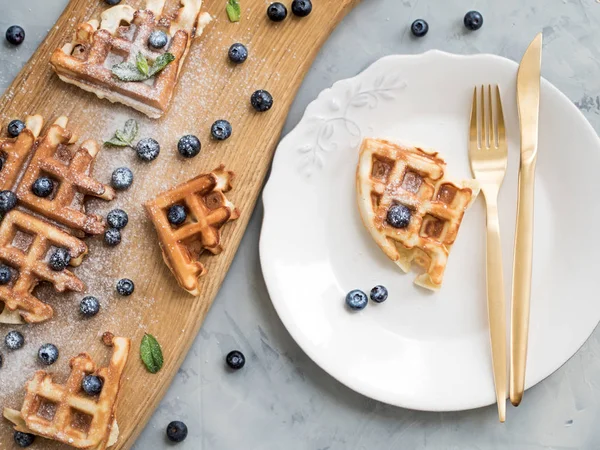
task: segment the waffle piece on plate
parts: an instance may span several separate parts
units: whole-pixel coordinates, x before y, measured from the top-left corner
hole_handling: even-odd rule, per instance
[[[65,385],[58,384],[53,381],[53,376],[45,371],[38,371],[26,386],[26,395],[20,411],[4,407],[4,417],[13,423],[15,430],[27,433],[31,433],[81,449],[102,450],[115,444],[118,438],[118,428],[116,416],[116,407],[123,372],[128,358],[130,347],[130,339],[122,337],[115,337],[105,332],[113,349],[113,353],[108,366],[98,368],[88,353],[82,353],[70,360],[71,371]],[[100,394],[92,397],[82,390],[82,381],[87,374],[99,377],[103,382]]]
[[[212,18],[206,13],[200,14],[202,0],[147,0],[145,9],[136,11],[130,6],[121,4],[108,9],[102,13],[100,21],[94,20],[78,25],[73,41],[54,51],[50,61],[60,79],[113,102],[119,102],[138,110],[152,118],[159,118],[167,109],[174,91],[182,66],[194,37],[201,35],[204,27]],[[118,78],[113,74],[112,69],[116,64],[125,62],[137,67],[137,58],[140,53],[151,63],[166,53],[173,55],[173,60],[161,71],[146,80],[128,81]],[[163,48],[156,48],[148,43],[152,31],[162,31],[167,34],[168,42]],[[122,22],[129,25],[121,26]]]
[[[234,174],[221,166],[212,172],[198,176],[161,194],[145,204],[147,214],[153,223],[157,233],[164,260],[176,278],[181,287],[196,296],[200,295],[199,277],[205,274],[206,268],[197,258],[206,250],[214,255],[222,252],[221,229],[223,225],[239,217],[239,210],[226,198],[225,193],[232,189],[231,182]],[[170,209],[174,206],[183,206],[186,212],[185,220],[176,226],[170,222],[168,217]]]
[[[416,277],[415,284],[437,291],[441,286],[450,250],[456,238],[465,211],[473,202],[479,191],[479,185],[475,180],[452,181],[445,177],[446,164],[437,154],[415,147],[404,146],[377,139],[365,139],[361,146],[356,177],[359,210],[365,226],[384,253],[404,271],[408,272],[413,261],[426,271]]]

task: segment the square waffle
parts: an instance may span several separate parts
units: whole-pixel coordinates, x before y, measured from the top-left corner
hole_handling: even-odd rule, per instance
[[[206,13],[200,14],[202,0],[147,0],[145,9],[136,11],[128,5],[118,5],[103,11],[100,21],[94,20],[78,25],[72,42],[67,44],[53,52],[50,62],[60,79],[113,102],[119,102],[138,110],[152,118],[159,118],[167,109],[172,96],[184,61],[194,37],[201,34],[204,27],[212,18]],[[159,55],[168,51],[176,58],[148,82],[122,81],[113,76],[111,69],[113,65],[125,61],[134,63],[139,51],[149,60],[154,61]],[[155,29],[166,31],[170,41],[165,48],[158,50],[148,45],[148,38]]]
[[[219,254],[223,249],[221,238],[221,227],[228,222],[239,218],[239,210],[226,198],[225,193],[232,189],[231,182],[234,174],[221,166],[210,173],[200,175],[163,193],[145,204],[147,214],[152,221],[157,233],[164,260],[176,278],[181,287],[196,296],[200,295],[198,278],[206,273],[205,267],[197,258],[206,250],[213,254]],[[186,221],[179,226],[173,225],[168,221],[167,214],[170,207],[178,204],[185,206],[188,212]]]
[[[450,249],[456,238],[465,211],[473,202],[479,191],[479,184],[473,180],[455,182],[445,178],[445,162],[435,153],[430,153],[415,147],[408,147],[377,139],[365,139],[361,146],[356,178],[359,211],[365,226],[384,253],[405,272],[409,271],[413,261],[426,271],[416,277],[415,284],[435,291],[441,287]],[[388,211],[395,205],[403,205],[411,211],[409,224],[403,228],[395,228],[387,222]]]
[[[123,337],[114,337],[108,333],[110,340],[110,344],[113,348],[113,353],[108,366],[98,368],[88,353],[82,353],[70,360],[71,373],[64,385],[54,383],[52,375],[44,371],[38,371],[26,386],[26,395],[20,412],[9,408],[4,408],[4,417],[15,424],[15,430],[27,433],[31,433],[81,449],[103,450],[115,443],[118,437],[118,428],[116,420],[116,405],[121,384],[121,378],[128,358],[130,347],[130,340]],[[97,397],[91,397],[83,391],[81,386],[83,378],[88,375],[95,375],[103,380],[102,392]]]

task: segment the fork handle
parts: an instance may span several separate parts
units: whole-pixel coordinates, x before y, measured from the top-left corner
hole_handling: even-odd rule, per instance
[[[517,213],[514,255],[512,300],[511,307],[510,387],[510,400],[513,405],[518,406],[522,399],[524,391],[529,327],[533,240],[535,159],[527,164],[522,164],[519,171]]]
[[[486,195],[487,213],[486,277],[487,283],[487,295],[488,317],[490,330],[491,350],[492,362],[496,396],[498,408],[499,421],[504,423],[506,414],[507,381],[506,315],[505,294],[504,287],[501,244],[497,203],[497,188],[493,191]]]

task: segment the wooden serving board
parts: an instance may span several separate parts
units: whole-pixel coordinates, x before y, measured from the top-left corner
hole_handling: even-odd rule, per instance
[[[136,176],[133,186],[111,203],[95,200],[88,201],[88,209],[104,214],[115,206],[126,210],[130,218],[119,247],[107,248],[99,237],[85,239],[90,248],[89,255],[75,272],[87,285],[87,293],[99,297],[102,305],[100,315],[86,321],[79,316],[78,307],[82,294],[59,295],[44,285],[36,292],[54,308],[55,318],[43,324],[18,326],[25,336],[26,347],[9,353],[2,348],[5,364],[0,370],[0,405],[19,409],[23,396],[23,383],[42,367],[36,361],[37,350],[42,343],[51,342],[59,347],[61,357],[51,368],[60,380],[68,371],[68,359],[85,350],[101,364],[107,361],[110,352],[99,341],[104,330],[132,338],[132,351],[126,370],[118,408],[120,437],[115,449],[130,448],[158,404],[189,349],[226,274],[246,227],[262,185],[290,105],[301,82],[323,42],[342,18],[359,0],[315,0],[312,14],[301,20],[291,15],[284,21],[275,25],[266,18],[267,1],[261,0],[240,0],[243,11],[241,23],[230,23],[225,12],[226,0],[207,0],[203,8],[215,18],[192,46],[169,112],[160,120],[152,120],[124,106],[112,104],[60,81],[48,65],[51,51],[69,41],[77,24],[98,16],[107,6],[100,0],[71,0],[58,22],[0,100],[0,123],[4,129],[9,120],[39,113],[49,122],[64,114],[70,118],[69,126],[81,139],[104,141],[129,118],[135,118],[141,126],[140,137],[154,137],[161,145],[161,155],[152,163],[140,163],[133,150],[103,147],[98,157],[94,174],[100,180],[107,183],[115,167],[129,166]],[[203,295],[196,299],[180,288],[163,262],[154,231],[144,214],[141,204],[165,189],[222,164],[236,173],[235,188],[227,196],[241,209],[241,217],[224,228],[224,253],[203,258],[209,273],[202,280]],[[165,357],[164,368],[155,376],[147,372],[139,357],[139,344],[145,332],[153,334],[161,343]],[[195,159],[185,160],[178,155],[176,145],[180,136],[191,133],[202,140],[202,151]],[[266,113],[256,113],[250,108],[249,97],[255,89],[266,89],[274,95],[274,107]],[[221,118],[229,120],[233,127],[233,136],[223,143],[210,140],[210,124]],[[228,62],[227,50],[233,42],[242,42],[248,47],[250,56],[244,64],[236,66]],[[131,297],[119,297],[114,290],[115,283],[124,276],[133,279],[137,290]],[[13,448],[11,426],[4,419],[0,423],[0,448]],[[39,438],[32,448],[56,449],[64,447]],[[0,325],[0,338],[4,336],[14,326]],[[142,1],[130,0],[128,4],[140,8]],[[292,0],[285,0],[289,10]]]

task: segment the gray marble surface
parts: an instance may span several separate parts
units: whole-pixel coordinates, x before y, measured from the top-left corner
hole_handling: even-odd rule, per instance
[[[432,449],[464,450],[501,449],[521,450],[556,449],[600,449],[600,332],[596,331],[579,352],[557,372],[526,393],[526,400],[518,409],[509,409],[509,422],[501,426],[497,421],[495,407],[457,413],[426,413],[400,409],[370,400],[344,387],[316,366],[291,339],[271,305],[260,269],[258,247],[262,207],[259,203],[228,275],[202,329],[173,384],[134,448],[140,450],[171,448],[164,438],[165,425],[172,420],[184,420],[191,434],[177,449],[227,450],[240,449],[268,450],[297,449],[317,450]],[[289,115],[284,134],[296,124],[308,103],[333,82],[354,75],[383,55],[395,53],[416,53],[435,48],[457,53],[494,53],[518,61],[531,38],[541,29],[545,33],[543,74],[579,106],[596,130],[600,128],[600,4],[594,0],[364,0],[335,31],[321,51],[300,90]],[[27,39],[19,49],[0,44],[0,88],[6,88],[56,20],[68,0],[0,0],[0,31],[12,24],[20,24],[26,28]],[[248,364],[240,373],[227,373],[223,367],[223,355],[235,347],[247,354]],[[484,27],[476,33],[465,32],[461,19],[468,9],[479,9],[484,15]],[[409,25],[416,17],[428,20],[431,32],[419,41],[410,36]],[[315,0],[315,14],[327,14]]]

